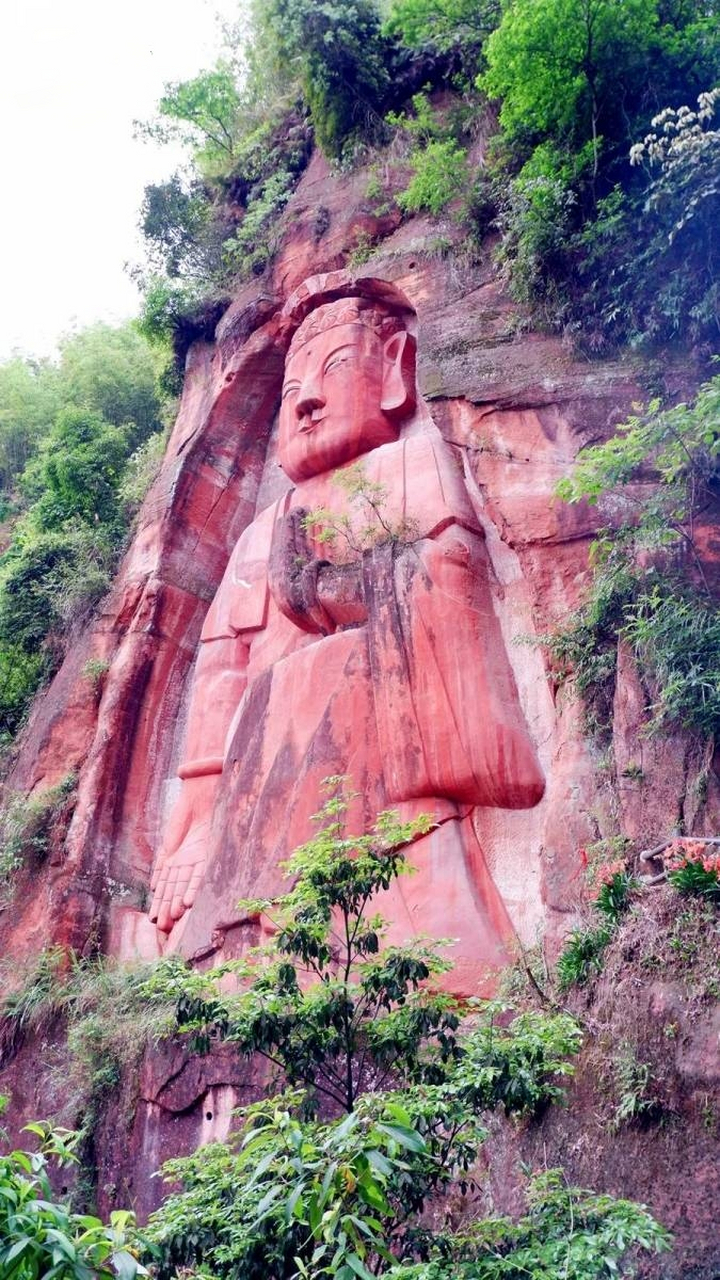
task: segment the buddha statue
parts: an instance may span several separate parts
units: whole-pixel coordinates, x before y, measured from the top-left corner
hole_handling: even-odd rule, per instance
[[[485,538],[464,477],[462,457],[438,432],[416,390],[414,312],[399,290],[380,282],[355,282],[338,274],[309,280],[284,309],[286,354],[276,454],[289,486],[244,529],[204,623],[191,686],[179,791],[173,803],[153,879],[152,917],[167,946],[191,956],[225,944],[230,933],[249,925],[236,905],[240,899],[275,896],[286,888],[280,864],[313,832],[312,819],[323,803],[323,780],[342,775],[351,795],[348,826],[365,831],[382,809],[395,809],[402,820],[428,813],[434,826],[407,849],[414,874],[395,881],[378,905],[390,923],[390,942],[420,934],[453,938],[451,987],[459,994],[484,994],[512,953],[514,932],[474,831],[474,807],[525,808],[539,802],[544,784],[492,605]]]

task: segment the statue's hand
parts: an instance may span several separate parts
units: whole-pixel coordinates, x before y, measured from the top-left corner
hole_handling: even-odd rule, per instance
[[[318,600],[317,584],[318,572],[328,562],[313,558],[304,526],[308,511],[302,508],[295,508],[275,523],[268,566],[268,579],[271,592],[280,611],[304,631],[325,636],[334,630],[334,624]]]
[[[153,898],[149,914],[161,932],[169,933],[174,925],[193,904],[204,875],[214,800],[220,775],[213,774],[185,780],[171,815],[163,847],[151,880]]]

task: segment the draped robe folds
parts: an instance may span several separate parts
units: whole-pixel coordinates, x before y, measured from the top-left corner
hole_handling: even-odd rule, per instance
[[[351,621],[323,631],[292,613],[278,596],[268,564],[292,509],[317,506],[318,485],[302,483],[260,514],[238,541],[203,628],[201,645],[236,642],[235,670],[223,674],[238,687],[238,705],[231,724],[212,727],[212,688],[194,687],[192,699],[208,699],[207,732],[200,752],[192,741],[180,771],[186,778],[202,772],[208,760],[222,760],[222,771],[209,833],[207,869],[195,903],[171,934],[171,944],[191,956],[221,941],[232,951],[232,933],[243,921],[239,899],[276,896],[287,888],[281,867],[295,847],[313,835],[313,818],[325,799],[323,779],[341,774],[355,795],[347,817],[350,830],[367,830],[380,810],[394,808],[403,820],[427,812],[438,826],[410,846],[407,859],[415,869],[378,898],[378,907],[391,923],[390,941],[401,942],[416,933],[452,937],[453,988],[459,995],[485,991],[492,974],[511,957],[513,932],[504,906],[490,875],[472,823],[473,805],[523,809],[538,802],[544,785],[492,606],[485,543],[464,483],[459,454],[433,429],[376,448],[359,460],[368,483],[382,485],[381,514],[386,525],[404,528],[403,541],[379,540],[371,549],[316,547],[318,558],[343,560],[343,573],[355,578],[361,609]],[[348,514],[354,505],[332,476],[322,492],[322,505]]]

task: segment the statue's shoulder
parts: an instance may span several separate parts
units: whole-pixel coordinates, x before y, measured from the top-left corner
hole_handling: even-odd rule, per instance
[[[273,530],[279,507],[286,499],[281,498],[261,512],[243,532],[234,547],[222,580],[206,617],[201,636],[203,641],[237,635],[241,632],[261,629],[266,624],[269,592],[268,581],[268,563]]]
[[[462,455],[434,429],[419,432],[374,451],[373,480],[381,484],[386,491],[392,514],[402,512],[403,518],[418,531],[419,536],[431,536],[454,522],[473,529],[478,529],[478,521],[470,500],[464,476]]]

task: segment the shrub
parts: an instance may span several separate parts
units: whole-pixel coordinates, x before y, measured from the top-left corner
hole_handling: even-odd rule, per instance
[[[383,131],[382,117],[384,104],[391,84],[390,63],[390,46],[381,33],[378,10],[371,0],[264,0],[255,3],[254,46],[262,48],[268,74],[287,79],[289,68],[299,68],[304,98],[307,104],[318,144],[328,156],[337,159],[355,136],[377,138]]]
[[[655,1222],[643,1206],[569,1185],[561,1169],[551,1169],[529,1180],[526,1215],[517,1221],[501,1217],[472,1223],[454,1251],[444,1232],[431,1243],[428,1262],[397,1266],[387,1274],[394,1280],[499,1280],[524,1280],[529,1276],[550,1280],[601,1280],[619,1274],[629,1240],[639,1249],[660,1253],[671,1247],[670,1235]]]
[[[408,187],[397,198],[398,205],[407,213],[426,211],[436,215],[465,189],[468,179],[466,159],[468,153],[459,143],[451,122],[442,119],[432,105],[426,93],[418,93],[412,97],[412,111],[401,115],[391,112],[387,117],[387,123],[404,134],[413,142],[409,160],[414,172]]]
[[[75,773],[70,773],[55,786],[28,798],[17,793],[6,798],[0,819],[0,911],[11,902],[15,877],[20,868],[27,863],[37,869],[49,854],[54,827],[60,818],[66,818],[74,802],[77,779]]]
[[[127,459],[118,488],[118,495],[131,515],[136,514],[159,471],[164,457],[167,440],[167,433],[163,431],[153,434]]]
[[[452,140],[428,142],[422,150],[414,152],[410,160],[414,174],[407,188],[397,196],[398,205],[407,213],[426,211],[436,215],[449,203],[464,190],[467,181],[466,164],[467,152]]]
[[[400,37],[405,45],[418,49],[433,45],[440,50],[460,54],[463,66],[468,73],[476,69],[487,37],[498,24],[501,12],[500,0],[392,0],[384,29],[387,34]]]
[[[717,133],[710,127],[715,94],[705,92],[720,75],[720,46],[716,23],[700,0],[670,9],[656,0],[592,0],[516,0],[503,8],[501,21],[485,46],[487,67],[477,83],[500,102],[501,145],[495,147],[494,170],[504,178],[504,230],[501,254],[516,295],[538,309],[542,323],[565,328],[590,350],[601,350],[612,342],[663,342],[676,337],[710,347],[717,339],[717,286],[712,271],[720,198],[714,176]],[[519,176],[517,171],[547,155],[549,147],[559,163],[552,173]],[[668,103],[665,111],[654,117],[654,134],[645,132],[659,101]],[[701,94],[697,113],[684,105]]]
[[[224,260],[228,267],[244,275],[261,273],[275,252],[281,231],[280,216],[291,196],[295,182],[295,176],[287,170],[279,169],[264,181],[250,203],[235,233],[224,245]]]
[[[301,1280],[319,1274],[344,1280],[375,1275],[439,1280],[491,1276],[603,1277],[616,1268],[629,1245],[658,1252],[669,1247],[669,1237],[641,1206],[569,1187],[558,1169],[530,1181],[528,1215],[516,1222],[506,1218],[472,1221],[459,1231],[420,1225],[417,1218],[428,1198],[458,1178],[462,1189],[470,1184],[469,1165],[482,1132],[474,1118],[435,1090],[412,1094],[371,1094],[340,1122],[310,1123],[297,1119],[285,1099],[269,1100],[245,1111],[243,1130],[232,1140],[166,1166],[165,1174],[183,1187],[154,1214],[147,1230],[159,1259],[154,1266],[158,1280],[170,1280],[185,1266],[224,1280],[240,1275],[251,1280],[271,1274],[281,1280]]]
[[[556,972],[559,987],[561,991],[566,991],[573,986],[584,986],[594,976],[601,972],[604,953],[612,937],[613,931],[610,924],[603,924],[594,929],[579,929],[572,932],[557,961]]]
[[[126,1211],[114,1211],[107,1226],[97,1217],[72,1212],[67,1204],[56,1199],[50,1181],[51,1169],[76,1162],[77,1137],[69,1131],[35,1123],[24,1129],[39,1138],[39,1151],[13,1150],[0,1155],[0,1273],[9,1280],[129,1280],[150,1274],[138,1260],[139,1240],[134,1228],[134,1215]],[[1,1111],[8,1100],[1,1098]]]
[[[720,619],[696,543],[697,525],[712,520],[717,503],[716,490],[720,435],[718,425],[720,378],[715,377],[701,386],[694,402],[664,409],[654,400],[644,414],[631,417],[611,439],[580,454],[573,475],[560,482],[557,492],[565,501],[599,503],[612,497],[615,515],[621,512],[622,526],[599,534],[592,548],[593,575],[586,600],[561,631],[541,638],[565,674],[572,672],[578,689],[601,725],[610,722],[618,639],[632,647],[649,688],[648,729],[655,732],[675,724],[709,737],[720,727]],[[649,477],[656,482],[653,491],[639,499],[634,484]]]

